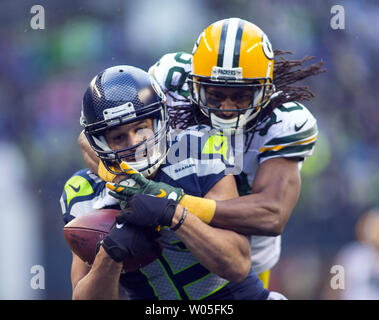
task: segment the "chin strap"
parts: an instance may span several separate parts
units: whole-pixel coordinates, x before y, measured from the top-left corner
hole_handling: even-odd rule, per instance
[[[113,182],[113,181],[117,176],[118,175],[114,174],[107,170],[107,169],[104,165],[102,161],[100,161],[98,166],[98,170],[97,175],[104,181],[109,182]],[[115,171],[117,171],[114,167],[110,168]]]

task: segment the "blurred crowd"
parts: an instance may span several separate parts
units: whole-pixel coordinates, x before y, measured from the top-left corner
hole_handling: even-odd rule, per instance
[[[314,100],[305,103],[318,120],[320,134],[315,153],[303,166],[301,197],[284,232],[282,257],[272,274],[271,288],[283,292],[291,299],[323,299],[329,297],[323,293],[332,276],[330,270],[341,247],[355,239],[355,223],[369,208],[379,206],[379,134],[379,113],[376,109],[379,98],[378,62],[379,44],[376,31],[379,27],[379,7],[376,1],[344,1],[345,17],[345,30],[333,30],[330,25],[332,1],[269,1],[228,0],[156,1],[151,0],[129,1],[116,0],[38,1],[45,8],[45,30],[33,30],[30,25],[32,2],[27,0],[4,0],[0,6],[0,157],[9,159],[10,164],[1,169],[4,186],[1,190],[2,201],[21,202],[2,208],[1,216],[12,215],[20,218],[5,220],[9,229],[16,230],[14,224],[28,222],[32,227],[39,245],[27,246],[31,239],[22,232],[26,250],[35,250],[35,257],[30,258],[28,272],[19,276],[31,279],[30,267],[37,264],[45,267],[46,289],[26,294],[21,286],[19,298],[68,299],[71,295],[70,274],[71,254],[62,237],[63,224],[59,200],[65,181],[76,171],[84,166],[76,141],[81,129],[79,123],[82,95],[93,76],[110,65],[129,64],[146,69],[165,53],[177,51],[191,52],[193,44],[202,30],[214,21],[234,16],[248,20],[260,26],[267,34],[275,49],[292,51],[291,59],[300,59],[307,55],[314,56],[314,62],[322,60],[327,72],[305,81],[315,95]],[[16,251],[2,245],[0,251],[8,252],[7,260],[17,259]],[[16,150],[19,166],[9,156],[10,150]],[[0,283],[0,298],[9,298],[4,287]],[[6,194],[20,196],[16,200]],[[23,178],[15,179],[22,172]],[[22,184],[23,193],[17,184]]]

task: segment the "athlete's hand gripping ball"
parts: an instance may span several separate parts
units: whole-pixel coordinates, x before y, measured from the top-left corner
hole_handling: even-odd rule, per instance
[[[110,257],[117,262],[121,262],[128,259],[138,256],[143,256],[146,252],[150,252],[152,247],[158,247],[159,243],[154,241],[160,234],[153,229],[129,224],[127,224],[121,221],[117,221],[117,216],[116,221],[109,233],[102,241],[98,243],[96,251],[99,250],[100,243]]]
[[[166,226],[170,227],[178,204],[176,201],[170,199],[158,198],[154,196],[141,194],[135,194],[128,201],[127,206],[125,206],[120,214],[116,217],[116,221],[121,224],[122,223],[132,224],[143,227],[151,227],[155,228],[159,226]]]

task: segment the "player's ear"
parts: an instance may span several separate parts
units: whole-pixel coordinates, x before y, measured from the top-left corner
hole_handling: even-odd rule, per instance
[[[85,135],[84,130],[79,134],[78,138],[78,142],[77,140],[80,150],[81,150],[83,159],[87,166],[92,172],[96,173],[98,172],[98,168],[100,161],[96,154],[91,147]]]

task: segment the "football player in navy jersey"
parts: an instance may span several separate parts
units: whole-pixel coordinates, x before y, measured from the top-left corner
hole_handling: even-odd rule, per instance
[[[170,139],[165,97],[160,88],[149,74],[137,68],[129,66],[115,66],[100,73],[92,81],[84,96],[81,120],[88,141],[108,172],[118,175],[123,172],[135,178],[123,180],[117,185],[108,184],[114,195],[119,196],[120,189],[129,190],[138,190],[143,187],[148,194],[160,193],[155,197],[143,194],[128,195],[127,201],[119,201],[124,213],[119,215],[117,222],[108,235],[98,246],[98,252],[92,267],[88,266],[74,252],[71,273],[74,299],[109,299],[119,297],[119,283],[131,299],[266,299],[271,296],[251,268],[249,243],[246,237],[233,231],[214,227],[204,222],[194,213],[208,210],[216,203],[212,199],[227,200],[238,196],[234,176],[225,175],[225,164],[221,159],[214,157],[203,160],[194,153],[183,162],[175,161],[175,156],[170,156],[171,145],[180,144],[189,148],[188,138],[202,139],[198,131],[187,130]],[[65,185],[61,200],[64,222],[68,222],[74,218],[90,212],[95,208],[119,206],[118,202],[109,194],[104,182],[86,168],[74,174]],[[159,239],[163,247],[162,255],[150,264],[134,272],[122,273],[122,261],[135,254],[143,252],[145,245],[151,238],[141,232],[141,227],[154,227],[160,226]]]
[[[211,135],[209,143],[214,145],[210,150],[222,149],[225,137],[229,135],[242,136],[244,143],[233,146],[235,159],[243,159],[241,163],[236,164],[240,169],[236,178],[240,197],[228,200],[216,199],[216,204],[201,211],[197,216],[203,221],[213,226],[236,231],[250,237],[252,266],[264,283],[268,287],[270,270],[279,260],[281,249],[281,234],[299,198],[301,187],[300,169],[305,158],[312,154],[318,135],[317,121],[311,113],[300,101],[309,100],[314,96],[305,86],[293,85],[298,81],[321,72],[322,62],[303,67],[308,58],[301,60],[286,60],[285,55],[289,53],[273,49],[267,35],[258,27],[252,23],[238,18],[231,18],[218,21],[207,27],[200,35],[195,44],[192,54],[182,52],[168,53],[150,68],[149,72],[156,79],[166,96],[172,126],[176,128],[185,128],[205,124],[222,132],[217,139]],[[82,134],[79,138],[79,144],[89,165],[103,180],[117,182],[119,178],[114,178],[94,156]],[[147,188],[140,188],[140,192],[146,192]],[[123,196],[127,198],[126,190]]]

